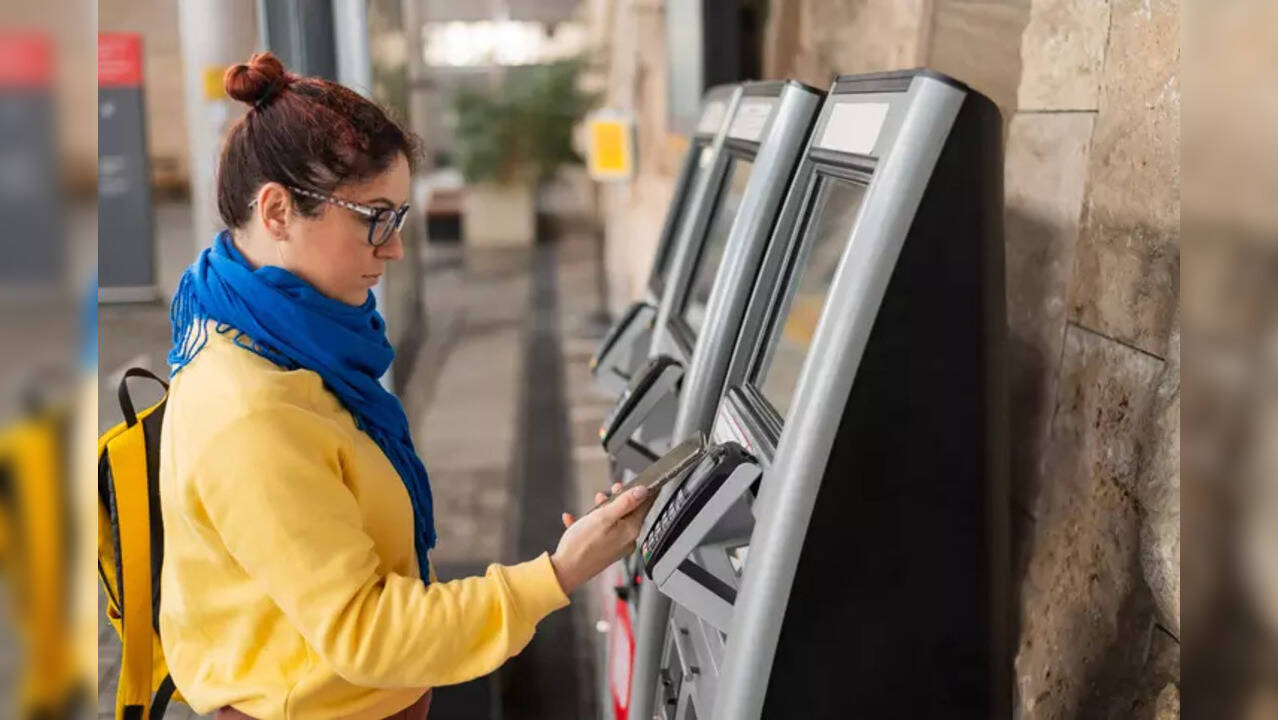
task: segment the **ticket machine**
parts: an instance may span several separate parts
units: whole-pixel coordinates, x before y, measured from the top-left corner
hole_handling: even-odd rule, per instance
[[[710,452],[684,480],[660,494],[639,541],[642,584],[630,717],[719,719],[889,717],[1009,717],[1010,706],[1008,503],[1002,351],[1005,322],[1002,253],[1001,120],[990,100],[951,78],[920,70],[838,77],[822,108],[787,196],[726,372],[727,389],[712,415]]]
[[[620,394],[635,372],[647,358],[659,302],[664,292],[677,246],[684,241],[702,242],[704,234],[693,239],[688,229],[696,224],[697,215],[710,211],[709,204],[699,201],[707,185],[707,175],[714,166],[717,153],[722,152],[722,144],[716,144],[715,140],[735,109],[740,85],[714,86],[706,92],[702,102],[701,115],[677,179],[674,192],[665,220],[643,298],[630,306],[604,337],[591,360],[590,368],[600,388],[613,395]]]
[[[698,368],[727,366],[733,338],[786,192],[824,93],[796,82],[765,82],[745,84],[729,119],[711,147],[720,149],[708,169],[703,199],[706,212],[689,221],[688,237],[673,246],[668,269],[653,329],[652,351],[633,375],[600,429],[600,440],[610,456],[618,479],[649,466],[672,442],[671,432],[684,397],[721,391],[722,373],[708,375]],[[636,561],[632,558],[616,567],[615,597],[609,619],[608,664],[601,676],[609,679],[610,711],[617,717],[643,717],[627,713],[633,648],[632,629],[639,596]]]
[[[694,374],[700,362],[726,366],[734,337],[767,242],[778,216],[785,189],[794,171],[823,94],[815,89],[793,81],[744,83],[732,115],[715,144],[722,147],[708,173],[702,202],[708,207],[688,228],[693,240],[678,243],[657,311],[647,361],[631,378],[600,431],[601,442],[620,469],[639,472],[669,447],[684,386],[714,381],[712,374]],[[694,359],[700,353],[706,360]]]

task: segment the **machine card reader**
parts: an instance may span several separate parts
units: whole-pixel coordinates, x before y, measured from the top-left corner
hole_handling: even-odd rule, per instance
[[[604,448],[620,467],[638,474],[659,457],[650,448],[636,441],[633,437],[649,415],[663,402],[675,402],[685,372],[683,365],[668,355],[660,355],[651,359],[633,376],[600,428],[600,439]]]
[[[752,501],[762,470],[754,458],[734,441],[710,447],[700,463],[666,500],[648,529],[639,551],[645,574],[666,594],[722,631],[728,628],[737,591],[740,571],[731,560],[731,551],[748,543],[754,524]]]
[[[633,369],[637,363],[637,354],[646,353],[651,341],[651,334],[658,310],[652,304],[640,301],[631,305],[619,321],[613,325],[598,347],[590,362],[590,369],[595,378],[597,386],[605,392],[612,394],[621,393],[631,378]]]

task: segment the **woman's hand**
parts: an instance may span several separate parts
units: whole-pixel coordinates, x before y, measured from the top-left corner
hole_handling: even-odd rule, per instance
[[[630,490],[585,515],[579,520],[566,512],[562,517],[567,528],[550,559],[564,593],[568,594],[618,560],[634,550],[636,539],[644,518],[654,498],[645,487],[640,486]],[[606,501],[608,496],[598,492],[595,498],[597,504]],[[619,482],[612,487],[612,494],[618,492],[622,486]]]

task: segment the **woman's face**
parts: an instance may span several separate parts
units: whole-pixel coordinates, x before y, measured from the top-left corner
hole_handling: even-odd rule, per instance
[[[328,202],[321,202],[314,216],[308,217],[290,212],[286,230],[276,243],[282,265],[309,283],[325,296],[353,305],[364,304],[368,292],[384,275],[387,262],[403,257],[403,246],[399,231],[395,231],[385,244],[375,247],[369,243],[369,219],[359,212]],[[410,173],[407,157],[400,154],[386,171],[366,181],[340,185],[331,195],[342,200],[377,208],[397,209],[409,201]]]

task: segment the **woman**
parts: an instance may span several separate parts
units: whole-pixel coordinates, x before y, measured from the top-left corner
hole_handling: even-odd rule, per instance
[[[635,489],[578,522],[565,513],[567,529],[554,552],[514,566],[491,565],[485,576],[440,583],[430,571],[429,552],[435,542],[430,486],[398,399],[378,384],[393,355],[370,290],[402,251],[399,230],[406,216],[414,141],[373,104],[331,81],[287,74],[274,56],[265,53],[227,71],[223,81],[229,96],[253,106],[225,141],[217,181],[219,210],[227,228],[185,273],[173,302],[173,377],[160,450],[161,493],[165,540],[160,629],[165,656],[177,688],[195,710],[229,718],[426,717],[431,688],[488,674],[525,646],[542,617],[568,604],[568,594],[630,550],[651,497]]]

